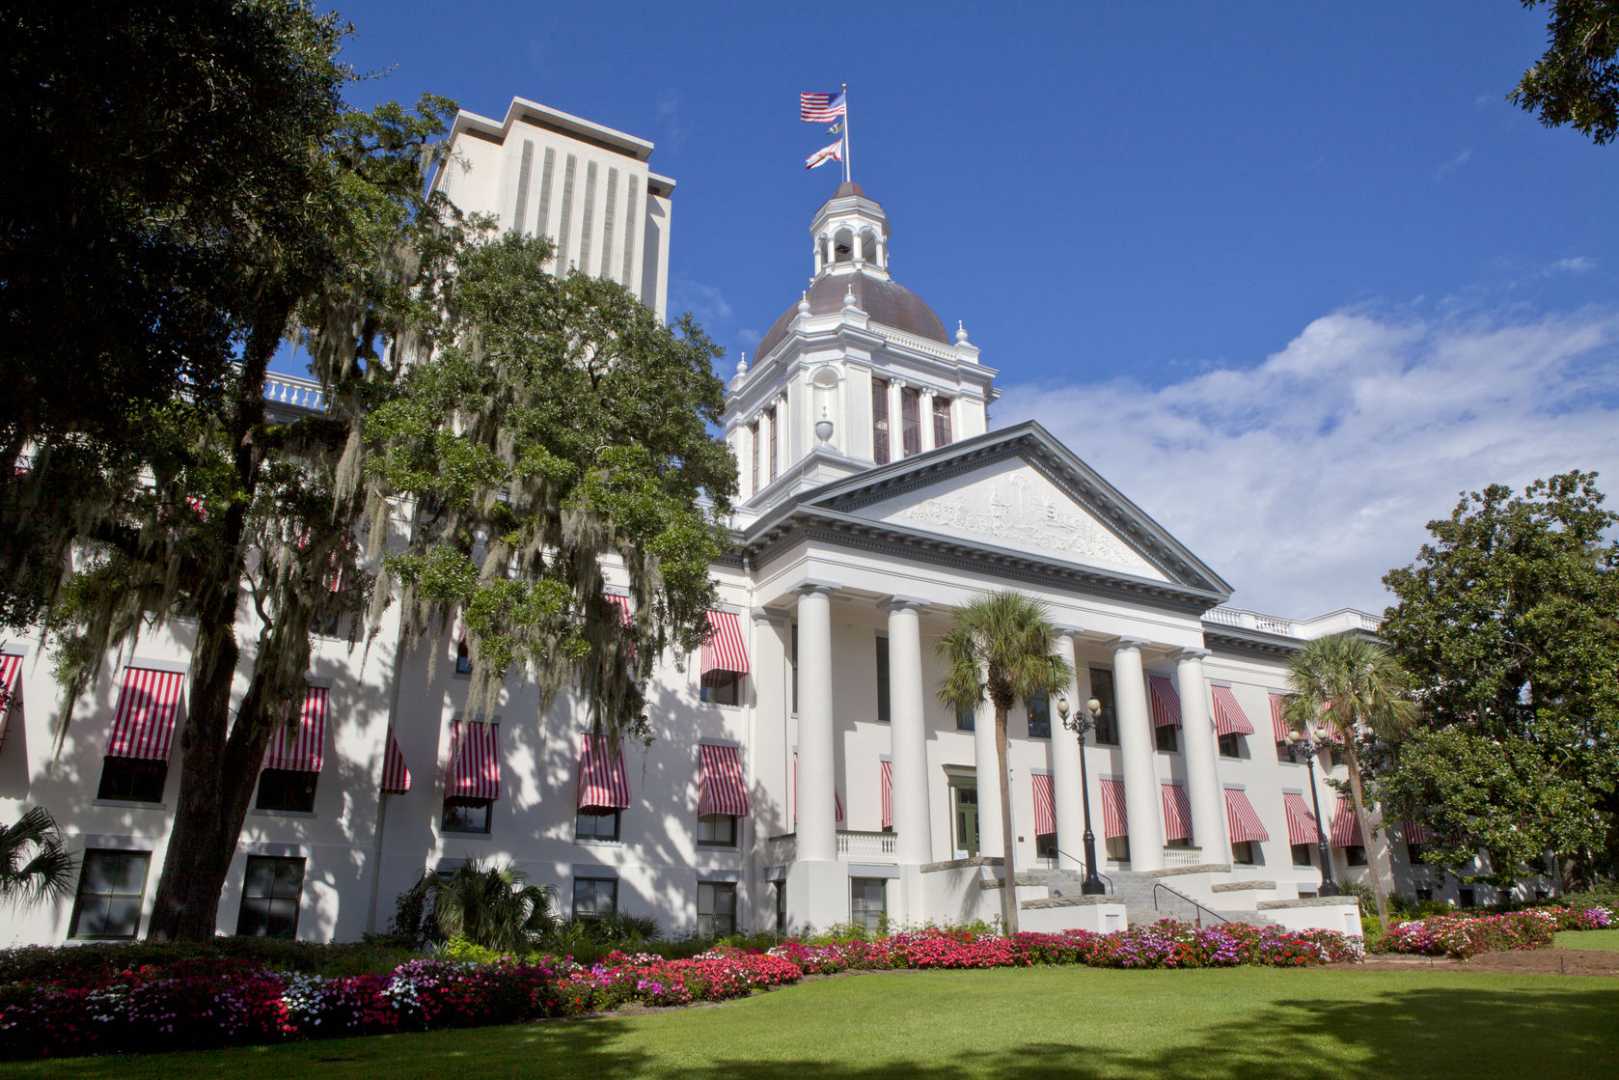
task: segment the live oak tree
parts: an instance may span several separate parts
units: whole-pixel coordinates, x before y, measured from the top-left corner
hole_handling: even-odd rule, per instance
[[[1008,935],[1018,932],[1014,833],[1007,764],[1007,717],[1016,702],[1054,693],[1068,684],[1073,672],[1068,662],[1054,653],[1056,634],[1042,603],[1011,591],[988,594],[957,610],[951,631],[939,642],[939,654],[948,667],[938,692],[940,700],[958,709],[975,709],[987,698],[995,712],[996,780],[999,790],[1004,858],[1004,883],[1001,893],[1004,930]],[[987,782],[981,769],[978,783]]]
[[[1380,783],[1401,810],[1428,823],[1437,838],[1427,859],[1458,870],[1479,849],[1489,854],[1491,879],[1503,884],[1540,869],[1546,851],[1565,861],[1564,872],[1576,878],[1613,866],[1619,846],[1619,542],[1612,538],[1619,516],[1605,509],[1595,474],[1575,471],[1532,483],[1519,496],[1500,484],[1464,496],[1448,519],[1428,523],[1432,538],[1409,567],[1393,571],[1383,579],[1396,598],[1381,631],[1417,684],[1425,731],[1396,749]]]
[[[1531,9],[1550,2],[1547,51],[1523,76],[1508,98],[1527,111],[1536,112],[1547,127],[1570,125],[1599,145],[1611,142],[1619,132],[1619,22],[1619,0],[1522,0],[1524,6]]]

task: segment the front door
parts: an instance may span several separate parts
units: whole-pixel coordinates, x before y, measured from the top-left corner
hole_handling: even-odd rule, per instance
[[[973,857],[978,854],[979,846],[977,793],[974,781],[953,779],[951,784],[954,804],[954,846],[958,857]]]

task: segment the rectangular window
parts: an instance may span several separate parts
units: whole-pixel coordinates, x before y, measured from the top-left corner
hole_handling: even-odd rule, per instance
[[[1424,849],[1423,845],[1415,843],[1407,842],[1406,846],[1407,852],[1408,864],[1412,866],[1417,866],[1421,864],[1422,856]]]
[[[737,887],[734,883],[701,882],[698,886],[698,937],[710,939],[732,935],[736,932]]]
[[[791,626],[790,633],[791,701],[791,710],[793,715],[798,715],[798,627],[795,621]]]
[[[1465,908],[1471,908],[1476,906],[1476,894],[1474,888],[1470,887],[1461,887],[1458,891],[1458,906]]]
[[[1051,735],[1049,696],[1040,693],[1025,702],[1028,736],[1032,738],[1050,739]]]
[[[148,852],[117,851],[91,849],[84,854],[69,932],[70,938],[133,939],[137,935],[150,856]]]
[[[956,722],[958,731],[971,732],[975,730],[976,724],[976,709],[971,706],[956,706]]]
[[[576,877],[574,881],[572,914],[574,919],[594,919],[615,914],[617,909],[618,879],[612,878]]]
[[[725,847],[734,848],[737,844],[737,818],[730,815],[704,815],[699,817],[697,842],[700,847]]]
[[[877,691],[876,718],[878,722],[886,724],[890,722],[891,714],[889,676],[889,643],[887,637],[879,635],[876,639],[876,687]]]
[[[1346,863],[1350,866],[1367,866],[1367,856],[1364,846],[1358,845],[1344,847]]]
[[[1041,858],[1056,859],[1058,854],[1057,839],[1055,834],[1036,834],[1036,855]]]
[[[582,810],[576,814],[576,840],[595,840],[616,841],[620,839],[621,814],[618,810],[604,811]]]
[[[880,932],[886,920],[886,879],[851,877],[851,922],[865,928],[868,933],[876,934]]]
[[[748,427],[752,457],[752,461],[750,477],[752,485],[752,494],[757,495],[763,487],[761,469],[760,423],[754,420]]]
[[[304,858],[248,856],[237,929],[238,936],[248,936],[293,939],[296,934],[305,863]]]
[[[97,794],[97,799],[157,803],[162,801],[168,766],[166,760],[160,761],[120,757],[107,757],[104,761],[103,769]]]
[[[282,769],[266,769],[261,771],[256,809],[289,812],[313,812],[315,794],[319,773],[309,771]]]
[[[787,884],[785,880],[779,880],[773,883],[775,911],[775,933],[779,936],[785,936],[787,932]]]
[[[1431,901],[1433,898],[1433,889],[1430,887],[1422,886],[1415,889],[1416,897],[1419,901]]]
[[[1292,862],[1295,867],[1309,867],[1313,865],[1312,852],[1313,845],[1307,844],[1292,844],[1291,848]]]
[[[1130,851],[1128,837],[1108,837],[1105,842],[1106,858],[1117,862],[1126,863],[1130,862]]]
[[[1221,756],[1236,758],[1242,758],[1243,736],[1233,733],[1219,736],[1218,740],[1219,752]]]
[[[917,454],[921,451],[920,391],[913,387],[903,387],[901,391],[902,429],[902,440],[903,456],[908,457]]]
[[[448,833],[488,834],[491,830],[490,825],[492,800],[488,799],[460,797],[450,797],[445,800],[442,821],[442,831]]]
[[[778,412],[776,406],[771,406],[765,413],[769,434],[767,449],[768,467],[768,481],[773,482],[777,478],[778,470],[778,447],[780,439],[777,423]]]
[[[1251,841],[1234,842],[1231,846],[1233,862],[1239,865],[1257,865],[1259,852],[1256,843]]]
[[[1117,721],[1114,706],[1113,676],[1111,670],[1103,668],[1091,668],[1089,672],[1091,684],[1091,696],[1100,702],[1102,707],[1093,734],[1096,745],[1118,745]]]
[[[455,670],[456,675],[470,675],[472,667],[468,642],[464,640],[458,643]]]
[[[1178,727],[1169,725],[1155,727],[1155,745],[1158,752],[1175,753],[1178,747]]]
[[[887,380],[872,378],[873,460],[878,465],[886,464],[891,460],[890,447],[890,424],[888,404],[889,384]]]
[[[932,418],[935,448],[949,446],[953,440],[952,425],[952,399],[945,397],[935,396],[933,400],[933,414]]]
[[[733,706],[740,704],[742,676],[736,672],[712,671],[702,676],[700,687],[700,700],[706,703]]]

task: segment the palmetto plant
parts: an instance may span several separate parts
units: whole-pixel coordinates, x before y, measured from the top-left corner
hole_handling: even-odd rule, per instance
[[[439,935],[445,938],[461,937],[488,948],[506,951],[521,951],[535,936],[553,930],[558,922],[554,909],[555,892],[548,887],[530,884],[524,874],[511,866],[484,868],[473,860],[447,875],[428,875],[419,886],[431,902],[431,919]]]
[[[1372,831],[1363,792],[1362,769],[1356,743],[1357,734],[1368,731],[1383,738],[1397,738],[1416,719],[1417,707],[1408,696],[1408,678],[1391,653],[1356,633],[1343,633],[1308,642],[1291,661],[1291,679],[1296,693],[1287,706],[1286,719],[1295,730],[1320,735],[1336,744],[1344,755],[1353,807],[1363,840],[1369,843]],[[1368,858],[1368,869],[1380,922],[1386,931],[1388,922],[1387,887],[1375,862]]]
[[[72,889],[77,860],[65,851],[57,824],[48,811],[40,806],[26,812],[16,823],[0,828],[0,900],[28,905],[68,894]]]
[[[1007,716],[1015,702],[1053,693],[1067,684],[1072,674],[1069,662],[1053,654],[1056,638],[1044,604],[1013,592],[997,592],[982,597],[957,611],[953,628],[939,643],[939,652],[948,668],[939,690],[939,699],[959,709],[974,709],[987,697],[995,712],[996,774],[1000,797],[1005,882],[1002,891],[1003,918],[1008,935],[1018,930],[1012,815],[1007,766]],[[979,763],[979,784],[986,782],[984,764]]]

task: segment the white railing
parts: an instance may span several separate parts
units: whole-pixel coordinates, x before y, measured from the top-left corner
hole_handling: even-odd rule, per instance
[[[1168,867],[1178,867],[1200,865],[1203,861],[1201,849],[1197,848],[1164,848],[1163,853],[1163,866]]]
[[[848,830],[839,830],[837,834],[837,851],[840,857],[894,855],[896,850],[896,837],[894,833],[888,832]]]
[[[1223,625],[1251,629],[1287,636],[1298,636],[1295,624],[1292,620],[1245,610],[1226,607],[1217,607],[1203,615],[1207,621]]]
[[[320,383],[310,379],[271,372],[266,375],[264,394],[266,400],[284,406],[318,412],[325,410],[326,404]]]
[[[871,326],[878,331],[880,335],[891,342],[940,359],[953,360],[959,359],[953,348],[944,344],[896,329],[880,323],[872,322]]]

